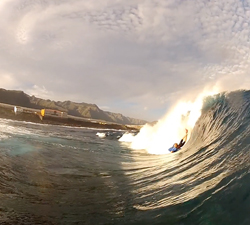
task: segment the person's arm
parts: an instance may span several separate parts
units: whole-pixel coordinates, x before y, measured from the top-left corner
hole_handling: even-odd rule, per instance
[[[186,134],[183,138],[183,141],[186,142],[187,141],[188,131],[186,128]]]

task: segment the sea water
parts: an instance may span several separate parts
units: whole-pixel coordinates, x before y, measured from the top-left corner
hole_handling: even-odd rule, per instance
[[[169,154],[167,150],[170,146],[166,146],[166,154],[149,154],[145,149],[133,150],[128,143],[119,142],[118,139],[124,131],[104,130],[37,124],[0,119],[0,224],[119,224],[174,224],[193,225],[197,224],[212,225],[234,224],[250,225],[250,219],[250,112],[250,92],[240,91],[229,95],[221,95],[212,101],[208,99],[201,116],[197,122],[186,145],[177,153]]]

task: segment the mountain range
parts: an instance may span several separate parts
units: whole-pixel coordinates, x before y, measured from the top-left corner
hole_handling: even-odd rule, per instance
[[[101,110],[96,104],[82,103],[77,103],[70,101],[55,101],[47,99],[47,100],[35,97],[36,96],[30,96],[22,91],[0,89],[0,102],[3,103],[30,108],[37,109],[42,109],[44,108],[49,109],[53,109],[67,112],[69,116],[70,115],[78,117],[94,119],[102,120],[106,121],[120,124],[133,125],[144,125],[148,121],[127,117],[119,113],[114,113],[106,111]]]

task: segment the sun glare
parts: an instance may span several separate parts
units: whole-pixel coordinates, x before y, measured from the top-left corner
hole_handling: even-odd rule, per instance
[[[161,119],[153,126],[147,124],[141,128],[140,132],[135,136],[130,135],[132,134],[125,134],[121,137],[119,141],[126,142],[131,142],[130,147],[133,149],[145,149],[148,153],[153,154],[165,154],[169,153],[168,149],[175,143],[179,142],[185,134],[185,128],[189,130],[189,135],[200,116],[204,97],[213,95],[219,92],[215,89],[212,91],[205,91],[200,94],[194,101],[185,101],[181,100]]]

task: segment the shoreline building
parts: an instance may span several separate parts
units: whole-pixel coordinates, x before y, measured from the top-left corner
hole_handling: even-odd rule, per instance
[[[41,109],[40,113],[42,117],[50,116],[51,117],[56,117],[67,118],[68,115],[67,112],[59,111],[60,110],[46,109]]]

